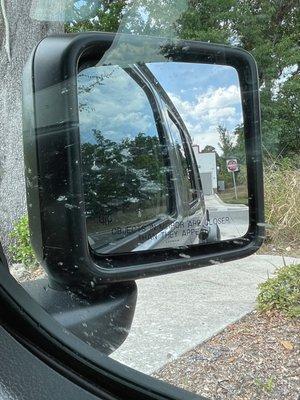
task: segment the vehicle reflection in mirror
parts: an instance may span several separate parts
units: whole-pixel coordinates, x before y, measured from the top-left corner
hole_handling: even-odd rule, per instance
[[[234,68],[224,66],[173,62],[131,65],[125,68],[117,66],[91,66],[80,71],[78,75],[78,88],[81,146],[87,229],[90,247],[98,254],[111,254],[167,248],[178,248],[240,237],[246,234],[249,222],[247,202],[247,185],[240,91],[237,73]],[[231,158],[239,162],[239,173],[227,171],[227,161]],[[235,195],[233,180],[237,191]]]

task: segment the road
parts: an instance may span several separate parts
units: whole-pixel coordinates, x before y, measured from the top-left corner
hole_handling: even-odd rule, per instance
[[[119,349],[112,354],[113,358],[129,366],[145,373],[150,374],[161,367],[167,362],[175,358],[209,338],[227,326],[254,309],[256,296],[258,292],[257,287],[259,283],[265,281],[274,271],[277,267],[283,265],[283,260],[281,256],[253,255],[244,259],[222,264],[214,265],[205,268],[145,279],[138,281],[138,299],[136,311],[131,331],[127,339]],[[289,263],[297,261],[287,257],[284,262]]]
[[[220,199],[218,195],[214,194],[214,195],[205,196],[205,200],[206,206],[209,211],[210,217],[210,223],[218,224],[220,231],[222,240],[237,238],[241,237],[247,232],[249,224],[249,210],[247,206],[243,204],[231,204],[225,203]]]

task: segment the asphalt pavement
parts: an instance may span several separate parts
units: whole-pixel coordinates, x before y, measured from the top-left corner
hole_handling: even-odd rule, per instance
[[[228,325],[236,321],[255,308],[255,301],[258,291],[257,285],[264,281],[274,272],[276,268],[284,264],[283,258],[279,256],[261,255],[253,255],[244,259],[194,270],[146,279],[138,281],[138,301],[132,327],[128,338],[118,350],[111,355],[114,359],[149,375],[169,361],[176,358],[217,333]],[[291,258],[285,258],[286,263],[296,262],[298,260]]]

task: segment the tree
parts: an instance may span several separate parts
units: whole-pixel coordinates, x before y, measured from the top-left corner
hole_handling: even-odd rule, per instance
[[[236,157],[234,152],[235,150],[234,138],[233,134],[228,131],[225,127],[219,125],[218,128],[219,138],[219,142],[218,144],[222,152],[218,160],[219,172],[219,179],[224,180],[227,186],[232,186],[232,177],[228,174],[226,160],[232,158]]]
[[[7,0],[1,3],[0,14],[0,137],[0,216],[1,223],[0,234],[2,243],[7,247],[7,234],[11,229],[13,222],[26,212],[26,203],[23,160],[22,131],[22,74],[25,63],[33,49],[42,38],[51,33],[63,31],[62,24],[33,21],[29,15],[31,4],[31,0]]]
[[[157,204],[157,200],[166,189],[165,174],[165,167],[161,149],[161,145],[157,136],[148,136],[143,133],[139,133],[133,138],[125,138],[120,142],[115,142],[109,139],[99,130],[93,130],[93,138],[96,143],[83,143],[81,147],[83,174],[83,179],[85,191],[85,207],[89,217],[109,216],[121,210],[135,210],[138,208],[144,209],[150,206],[153,207]],[[122,225],[121,216],[119,216],[119,224]]]
[[[157,36],[172,36],[176,35],[176,22],[181,14],[187,9],[187,0],[162,0],[158,2],[157,0],[118,0],[114,1],[108,0],[103,0],[97,10],[94,18],[81,21],[82,17],[78,12],[79,22],[76,18],[66,25],[66,31],[75,32],[87,30],[99,31],[116,32]]]
[[[299,82],[299,35],[298,28],[300,24],[299,0],[242,0],[238,1],[228,0],[190,0],[188,10],[182,16],[179,26],[179,35],[183,38],[238,45],[252,53],[258,63],[260,86],[262,117],[263,145],[270,154],[290,155],[299,152],[299,115],[298,103],[300,105]]]
[[[243,124],[239,124],[235,129],[233,133],[235,137],[235,143],[233,149],[234,154],[239,161],[239,163],[245,164],[246,162],[246,154],[245,145],[244,128]]]
[[[299,117],[300,92],[299,87],[299,35],[298,28],[300,24],[299,0],[202,0],[176,1],[166,0],[159,2],[152,0],[143,1],[144,13],[138,13],[141,1],[130,2],[123,0],[113,2],[105,0],[100,8],[95,19],[83,23],[74,21],[68,29],[72,31],[79,31],[84,29],[116,31],[123,16],[122,27],[123,31],[145,34],[168,36],[174,36],[176,31],[180,38],[241,46],[253,54],[258,64],[260,84],[262,119],[263,145],[267,152],[276,155],[291,156],[298,153],[300,148]],[[134,5],[133,10],[128,5]]]
[[[220,140],[218,144],[219,146],[222,151],[222,158],[227,159],[234,156],[234,139],[232,134],[224,127],[220,125],[218,126],[219,140]]]
[[[201,149],[201,153],[209,153],[213,152],[217,154],[218,157],[218,155],[214,146],[210,145],[206,145],[203,149],[202,151]]]
[[[299,157],[300,151],[300,76],[299,73],[294,75],[283,84],[276,100],[277,104],[277,121],[280,122],[279,143],[280,150],[282,155],[294,155]]]
[[[65,28],[67,32],[73,32],[96,31],[113,32],[117,32],[123,15],[123,10],[126,5],[126,0],[109,1],[111,0],[103,0],[95,12],[93,18],[83,19],[83,21],[79,11],[77,18],[75,16],[73,20],[66,23]]]

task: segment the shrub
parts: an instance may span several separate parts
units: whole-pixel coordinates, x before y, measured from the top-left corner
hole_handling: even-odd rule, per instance
[[[277,270],[275,276],[267,280],[266,282],[259,285],[260,292],[257,299],[258,305],[258,309],[263,312],[277,310],[283,312],[286,316],[293,317],[300,317],[300,264],[292,264],[294,265],[285,266]]]
[[[13,262],[21,263],[27,268],[34,268],[38,266],[38,262],[37,261],[31,245],[30,239],[28,219],[27,214],[18,220],[15,224],[9,236],[12,241],[11,245],[9,247],[9,252]]]
[[[267,230],[267,239],[277,248],[283,252],[288,245],[295,249],[299,249],[300,231],[300,172],[298,162],[288,159],[283,159],[270,162],[265,167],[265,211],[266,223],[273,227]]]

